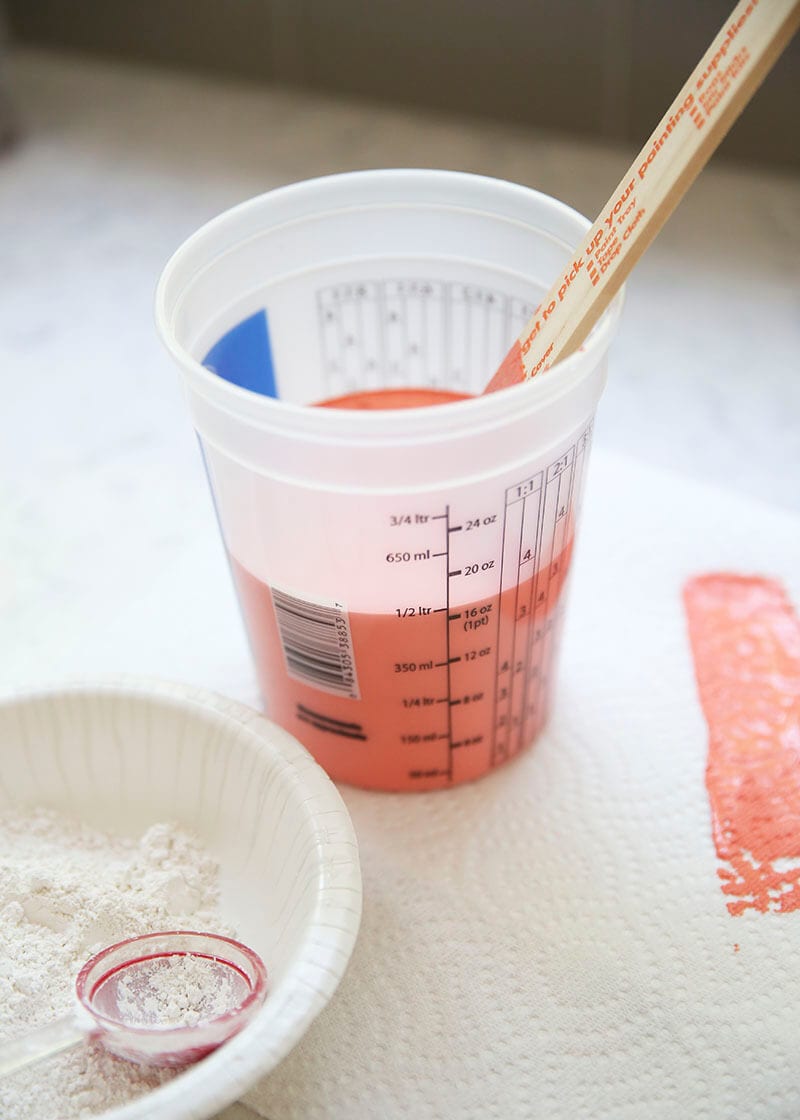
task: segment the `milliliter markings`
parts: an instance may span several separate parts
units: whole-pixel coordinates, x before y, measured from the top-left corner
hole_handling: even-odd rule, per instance
[[[430,748],[430,758],[418,753],[410,776],[422,780],[436,776],[449,782],[500,764],[519,752],[540,731],[545,715],[565,577],[568,569],[573,531],[588,446],[588,433],[584,433],[556,461],[505,489],[496,514],[470,509],[471,518],[452,523],[452,505],[427,520],[444,523],[444,548],[433,543],[419,555],[443,565],[444,602],[423,612],[419,604],[407,613],[440,615],[446,632],[434,640],[440,656],[418,664],[443,686],[432,693],[430,713],[447,711],[446,726],[423,726],[407,742]],[[446,747],[447,758],[436,755]]]
[[[446,570],[448,571],[448,577],[445,582],[446,586],[446,600],[445,607],[447,616],[450,612],[450,580],[449,576],[450,562],[450,508],[449,503],[445,509],[446,548],[445,553]],[[447,710],[448,763],[447,768],[448,780],[453,781],[453,746],[452,705],[448,702]],[[446,631],[447,689],[447,695],[449,700],[452,694],[452,683],[450,625],[446,621],[445,626]]]

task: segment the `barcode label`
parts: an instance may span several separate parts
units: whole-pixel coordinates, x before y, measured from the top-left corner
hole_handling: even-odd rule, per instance
[[[303,599],[272,587],[271,592],[277,624],[288,674],[294,679],[331,693],[354,699],[360,699],[348,613],[341,602],[315,602]]]

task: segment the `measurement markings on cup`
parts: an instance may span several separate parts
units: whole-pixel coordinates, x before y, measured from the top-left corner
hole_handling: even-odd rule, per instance
[[[590,436],[588,429],[572,447],[548,468],[507,489],[504,514],[501,589],[500,594],[512,598],[511,609],[499,612],[495,685],[495,732],[492,748],[492,765],[499,764],[520,751],[538,730],[547,714],[544,708],[548,695],[548,673],[552,671],[563,587],[569,565],[576,512],[573,507],[580,494]]]
[[[410,779],[440,777],[452,782],[459,759],[471,750],[478,752],[494,767],[521,751],[544,724],[561,614],[561,598],[570,560],[572,540],[590,440],[589,427],[569,449],[546,468],[505,489],[502,513],[484,513],[452,524],[450,504],[438,515],[413,515],[440,527],[442,546],[397,552],[400,562],[437,561],[443,565],[444,604],[437,607],[421,605],[396,610],[398,617],[442,616],[441,644],[437,638],[439,653],[406,667],[413,672],[440,674],[442,692],[405,698],[404,707],[426,708],[443,716],[417,733],[402,737],[414,754],[424,751],[424,764],[408,768]],[[492,593],[482,598],[468,592],[470,579],[485,579],[489,574],[496,575]]]
[[[364,388],[435,384],[445,370],[447,383],[454,388],[482,384],[487,369],[493,368],[504,358],[508,339],[516,336],[533,313],[534,305],[511,294],[483,285],[417,277],[398,277],[382,279],[359,278],[321,287],[316,293],[318,331],[322,369],[326,380],[325,397],[332,397]]]
[[[271,588],[271,605],[285,670],[298,689],[281,693],[291,699],[292,717],[320,738],[373,751],[379,734],[385,734],[393,752],[386,760],[405,781],[428,787],[444,786],[476,776],[512,758],[534,740],[546,720],[552,690],[550,681],[560,629],[562,593],[568,569],[589,440],[589,429],[547,466],[493,492],[491,488],[475,508],[462,495],[452,495],[427,509],[399,508],[388,514],[383,590],[394,589],[395,601],[381,613],[352,612],[341,599],[309,600],[284,588]]]

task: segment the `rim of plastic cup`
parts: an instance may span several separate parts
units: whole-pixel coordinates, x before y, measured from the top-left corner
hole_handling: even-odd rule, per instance
[[[428,206],[446,204],[457,210],[492,215],[488,194],[520,207],[532,202],[545,203],[552,212],[577,223],[579,236],[591,228],[591,221],[575,209],[540,191],[502,179],[456,171],[413,168],[398,168],[345,172],[303,180],[272,189],[229,208],[199,227],[169,258],[159,278],[155,298],[156,328],[163,343],[185,375],[191,387],[216,407],[263,429],[279,428],[282,432],[333,439],[368,439],[395,434],[403,436],[412,428],[416,439],[441,431],[445,425],[452,434],[487,425],[513,414],[535,413],[569,392],[596,369],[616,333],[624,300],[623,286],[592,331],[583,347],[542,375],[499,391],[437,405],[435,409],[423,406],[397,410],[357,410],[316,408],[267,396],[230,383],[202,365],[178,340],[173,326],[187,283],[173,300],[171,290],[186,263],[206,241],[267,207],[276,209],[293,200],[300,203],[308,196],[317,200],[319,208],[294,215],[293,222],[353,207],[347,203],[347,191],[369,184],[377,191],[371,203],[359,202],[359,209],[390,204]],[[444,188],[439,199],[418,197],[404,201],[387,193],[381,198],[380,190],[403,184],[409,189],[435,185]],[[570,244],[543,229],[544,234],[563,246],[565,257],[575,249],[575,242]],[[231,243],[240,244],[267,229],[270,223],[262,219],[260,230]],[[495,216],[506,221],[525,221],[499,210]],[[205,261],[195,272],[213,267],[213,260]],[[486,384],[496,370],[488,369]],[[480,192],[486,196],[481,206]]]

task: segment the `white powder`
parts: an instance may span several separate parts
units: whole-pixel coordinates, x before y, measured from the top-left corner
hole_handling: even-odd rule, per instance
[[[147,1025],[159,1028],[193,1026],[218,1017],[240,1005],[249,989],[229,966],[207,958],[183,955],[145,961],[126,971],[116,987],[116,1006],[121,1020],[132,1026]]]
[[[169,824],[155,824],[137,841],[100,832],[45,809],[0,814],[0,1041],[57,1018],[72,1008],[75,976],[86,959],[103,946],[130,936],[173,928],[198,929],[230,935],[235,931],[223,926],[217,906],[219,869],[195,837]],[[97,1045],[84,1045],[0,1080],[0,1116],[5,1120],[68,1120],[95,1115],[131,1099],[162,1083],[175,1073],[141,1068],[114,1058]]]

